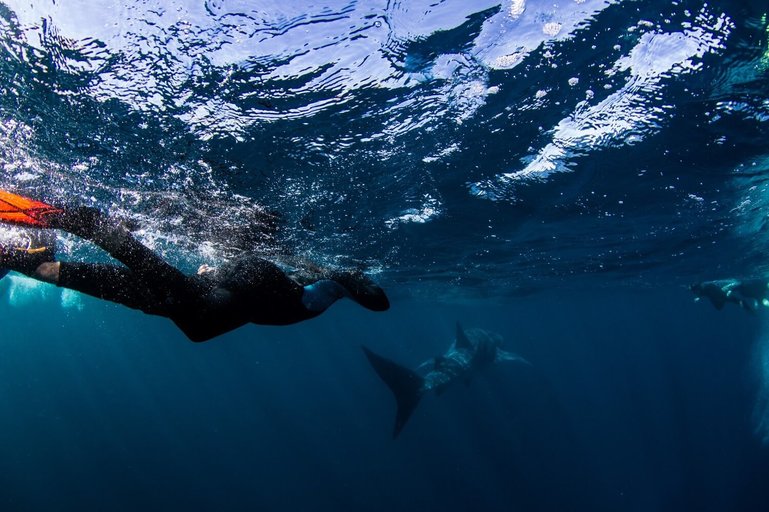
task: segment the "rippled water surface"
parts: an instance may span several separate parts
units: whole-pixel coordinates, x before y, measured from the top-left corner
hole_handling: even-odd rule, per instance
[[[174,256],[195,261],[262,245],[265,240],[244,233],[262,208],[282,214],[281,235],[293,250],[344,264],[364,265],[404,291],[467,295],[508,293],[553,284],[656,284],[763,271],[767,105],[767,19],[762,3],[562,1],[512,1],[504,2],[335,2],[279,5],[268,2],[6,2],[2,7],[1,185],[57,199],[91,203],[139,219],[145,238],[164,244]]]

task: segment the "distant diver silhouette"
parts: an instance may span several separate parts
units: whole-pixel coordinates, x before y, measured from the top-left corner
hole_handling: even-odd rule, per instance
[[[769,307],[769,282],[765,279],[758,279],[742,280],[731,279],[725,280],[704,281],[691,285],[690,289],[696,296],[695,300],[706,298],[720,311],[725,304],[731,302],[748,311],[755,312],[761,307]]]
[[[385,292],[359,271],[326,270],[316,267],[305,269],[305,273],[290,276],[274,263],[255,255],[247,255],[228,262],[216,270],[203,265],[196,275],[185,275],[137,240],[125,226],[96,209],[85,207],[71,209],[59,208],[5,191],[0,191],[0,222],[22,226],[26,229],[14,240],[0,242],[0,269],[16,271],[38,280],[77,291],[151,314],[170,318],[192,341],[202,342],[249,323],[268,325],[288,325],[318,316],[340,298],[348,297],[369,310],[384,311],[390,307]],[[59,261],[55,260],[55,235],[50,229],[59,229],[93,242],[124,265]]]

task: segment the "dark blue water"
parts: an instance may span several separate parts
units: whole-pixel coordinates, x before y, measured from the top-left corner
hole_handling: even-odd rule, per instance
[[[766,310],[750,314],[730,304],[722,311],[694,301],[686,286],[697,280],[765,276],[769,116],[769,33],[764,2],[554,1],[336,2],[279,5],[269,2],[6,2],[0,4],[0,186],[55,201],[91,204],[133,221],[138,237],[187,270],[247,251],[292,252],[329,264],[365,267],[389,292],[394,307],[378,315],[342,301],[316,320],[289,327],[246,327],[204,344],[191,344],[167,321],[10,275],[0,281],[0,498],[3,510],[574,510],[769,510],[769,337]],[[422,403],[396,442],[390,439],[395,403],[360,351],[361,343],[412,368],[449,347],[456,320],[503,334],[506,348],[530,360],[532,367],[501,367]],[[103,258],[92,246],[63,236],[59,255],[66,259]],[[281,215],[278,236],[266,238],[250,228],[265,208]]]
[[[679,290],[670,289],[640,293],[614,292],[544,293],[525,300],[458,305],[438,305],[402,300],[387,315],[366,314],[345,303],[312,323],[286,328],[248,327],[205,345],[190,345],[169,323],[85,298],[82,311],[62,308],[51,296],[8,309],[2,320],[4,356],[2,360],[2,499],[7,510],[144,509],[397,510],[763,510],[769,500],[766,484],[769,462],[756,434],[752,417],[758,381],[750,370],[751,345],[760,329],[759,321],[736,310],[717,315]],[[508,346],[530,359],[532,368],[497,368],[472,383],[426,399],[396,442],[390,439],[395,404],[359,349],[360,342],[413,366],[443,350],[457,318],[504,334]]]

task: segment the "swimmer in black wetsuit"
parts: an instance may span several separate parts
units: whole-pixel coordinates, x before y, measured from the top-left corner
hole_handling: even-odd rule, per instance
[[[249,323],[272,325],[286,325],[313,318],[321,313],[337,300],[346,296],[372,311],[384,311],[390,307],[384,291],[359,272],[320,271],[311,282],[304,285],[289,276],[274,263],[253,255],[236,259],[211,272],[200,272],[196,275],[186,275],[168,263],[133,237],[128,229],[92,208],[78,208],[73,210],[61,210],[47,216],[41,227],[60,229],[95,243],[124,265],[55,261],[52,244],[29,244],[23,247],[0,246],[0,267],[20,272],[36,279],[124,305],[151,314],[170,318],[192,341],[202,342]]]

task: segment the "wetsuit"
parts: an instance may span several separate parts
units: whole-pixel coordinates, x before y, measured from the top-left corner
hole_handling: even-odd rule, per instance
[[[250,322],[271,325],[284,325],[298,322],[317,316],[337,299],[346,296],[372,310],[383,311],[390,305],[382,290],[359,274],[337,273],[308,286],[302,286],[290,278],[276,264],[256,256],[246,256],[229,262],[211,274],[186,275],[162,259],[153,251],[141,243],[124,227],[90,208],[79,208],[49,217],[46,227],[64,230],[96,244],[125,266],[98,263],[60,262],[57,285],[153,314],[170,318],[193,342],[205,341]],[[26,266],[14,265],[9,267],[35,277],[36,264]]]

